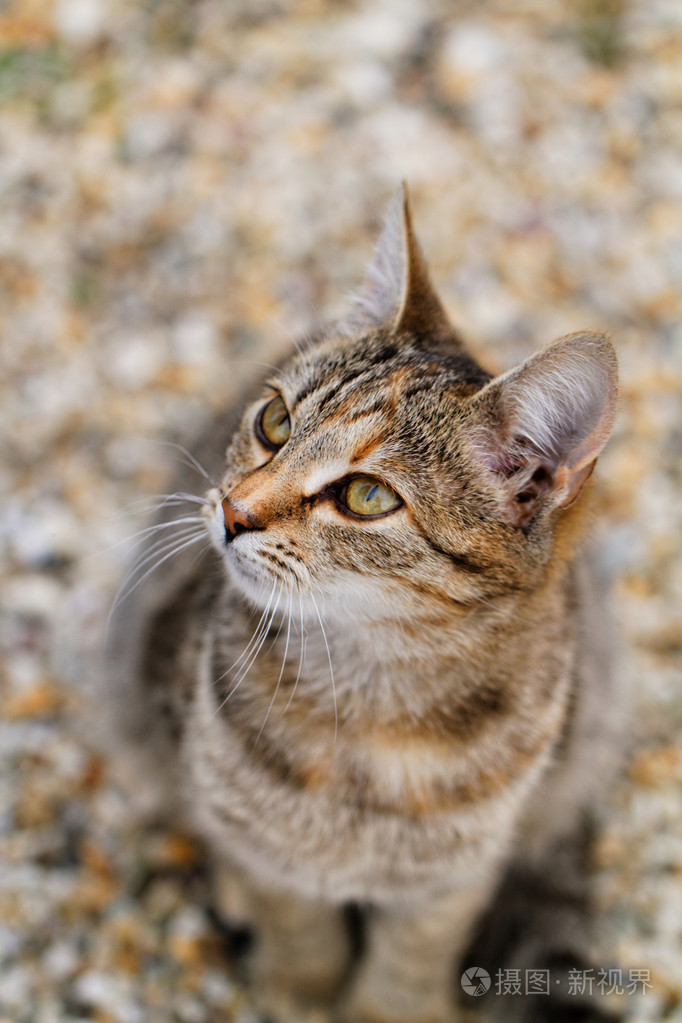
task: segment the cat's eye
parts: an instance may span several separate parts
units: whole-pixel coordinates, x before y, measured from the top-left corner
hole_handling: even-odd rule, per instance
[[[396,509],[403,503],[395,492],[383,483],[369,477],[356,477],[347,483],[342,492],[341,497],[344,504],[353,514],[365,517],[374,517],[386,514]]]
[[[289,414],[282,397],[278,395],[266,404],[260,413],[256,423],[256,432],[259,439],[264,446],[272,450],[277,450],[283,446],[289,438],[291,433],[291,424]]]

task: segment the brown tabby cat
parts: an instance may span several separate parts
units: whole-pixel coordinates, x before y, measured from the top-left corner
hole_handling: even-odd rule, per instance
[[[587,897],[584,860],[590,808],[608,773],[613,725],[604,712],[618,702],[608,672],[600,609],[582,551],[588,477],[612,427],[616,405],[616,359],[609,340],[593,332],[565,336],[504,375],[493,377],[468,354],[432,288],[412,228],[406,193],[394,201],[354,314],[289,357],[248,403],[239,424],[216,423],[205,456],[225,447],[222,482],[201,500],[201,514],[178,519],[177,558],[165,539],[173,521],[168,510],[114,621],[111,644],[118,702],[179,807],[212,850],[222,911],[256,928],[252,973],[258,1001],[282,1018],[304,1003],[331,1002],[336,1018],[355,1022],[438,1023],[455,1018],[459,972],[465,965],[552,969],[550,996],[491,1000],[504,1019],[581,1020],[602,1018],[598,1008],[566,993],[566,974],[584,952]],[[345,908],[353,903],[364,926],[363,952],[352,951]],[[213,548],[196,564],[196,545],[208,532]],[[462,959],[477,932],[476,952]]]

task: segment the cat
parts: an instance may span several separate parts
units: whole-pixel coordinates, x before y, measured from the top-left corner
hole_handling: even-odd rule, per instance
[[[566,972],[585,962],[589,917],[587,867],[592,809],[611,775],[620,697],[612,674],[600,592],[584,536],[591,503],[588,479],[613,426],[617,399],[617,364],[612,344],[601,334],[584,332],[562,337],[501,376],[488,373],[468,352],[433,288],[413,227],[406,189],[391,203],[370,270],[346,320],[305,341],[238,410],[211,426],[201,457],[221,461],[221,482],[195,498],[197,515],[176,516],[181,494],[168,499],[142,561],[112,619],[110,686],[123,728],[149,763],[140,776],[164,782],[171,810],[205,840],[215,872],[218,912],[256,932],[249,971],[258,1005],[284,1019],[304,1005],[328,1004],[335,1019],[356,1023],[444,1023],[458,1018],[456,990],[464,966],[550,969],[554,983],[545,998],[493,998],[490,1010],[509,1020],[601,1020],[602,1007],[566,994]],[[362,928],[362,952],[350,938],[348,905]],[[207,535],[211,546],[195,560]]]

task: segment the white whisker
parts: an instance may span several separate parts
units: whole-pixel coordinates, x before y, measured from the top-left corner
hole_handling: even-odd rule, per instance
[[[278,597],[275,599],[269,619],[265,623],[263,619],[269,610],[275,594],[276,582],[274,583],[268,604],[257,629],[249,645],[257,644],[251,653],[238,678],[226,696],[214,711],[212,718],[221,710],[236,691],[250,670],[258,655],[267,635],[276,611]],[[219,677],[224,678],[232,668]]]
[[[300,588],[297,580],[297,592],[299,604],[300,638],[300,645],[301,645],[296,679],[291,693],[282,715],[283,716],[289,708],[293,699],[302,673],[305,653],[306,635],[304,624],[302,603],[300,593]]]
[[[127,588],[124,592],[119,592],[113,604],[109,614],[108,623],[109,623],[114,612],[120,605],[127,598],[155,571],[163,564],[186,548],[200,541],[207,541],[208,539],[204,531],[196,535],[192,535],[189,539],[181,538],[184,542],[178,543],[174,541],[173,548],[163,557],[152,565],[135,583],[132,587]],[[163,547],[162,551],[167,549]]]
[[[282,587],[280,586],[273,604],[272,610],[269,616],[267,623],[262,629],[260,639],[256,648],[252,653],[247,664],[243,668],[242,673],[234,688],[236,688],[246,676],[255,662],[264,644],[269,632],[277,610],[277,606],[281,592]]]
[[[268,601],[264,609],[252,635],[251,639],[242,653],[236,661],[211,683],[212,687],[216,685],[239,665],[248,656],[253,645],[257,641],[257,637],[259,637],[262,624],[268,614],[277,583],[274,581]],[[253,616],[253,611],[250,620]]]
[[[108,546],[90,554],[82,557],[79,561],[84,561],[96,556],[106,553],[123,545],[135,542],[138,543],[142,538],[150,536],[157,532],[167,530],[171,528],[190,523],[204,526],[204,520],[198,516],[191,516],[157,524],[147,527]]]
[[[158,539],[143,551],[143,556],[134,563],[125,577],[121,585],[121,591],[147,565],[159,555],[169,550],[177,543],[194,535],[199,535],[199,531],[196,526],[182,526],[173,537],[164,536]]]
[[[515,619],[519,619],[520,616],[507,608],[504,608],[479,595],[475,598],[476,602],[483,604],[497,612],[509,618]]]
[[[168,504],[182,503],[186,502],[195,503],[201,505],[205,505],[209,503],[207,499],[198,495],[182,492],[178,492],[168,495],[156,495],[162,499],[159,505],[160,508]]]
[[[315,609],[320,626],[327,654],[329,664],[333,695],[335,724],[334,739],[336,742],[338,731],[338,712],[336,694],[335,682],[331,655],[325,629],[319,609],[311,590],[309,595]]]
[[[293,599],[293,587],[290,587],[289,593],[288,612],[288,621],[286,642],[281,667],[275,689],[260,730],[254,744],[255,748],[266,725],[269,716],[277,696],[285,669],[287,655],[289,647],[291,631],[291,615]]]
[[[129,517],[147,515],[157,511],[166,506],[180,504],[188,502],[206,506],[209,503],[205,497],[178,492],[173,494],[159,494],[137,499],[121,507],[118,513],[99,520],[101,524],[109,524]]]
[[[212,486],[217,488],[218,484],[198,460],[189,450],[179,443],[167,441],[158,441],[155,443],[174,448],[182,453],[185,458],[185,464],[197,470]]]

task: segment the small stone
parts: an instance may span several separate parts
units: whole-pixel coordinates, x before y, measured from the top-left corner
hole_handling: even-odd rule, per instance
[[[116,383],[127,390],[136,390],[147,387],[162,367],[165,356],[164,348],[160,338],[148,336],[117,338],[110,346],[110,357],[108,365],[108,372]]]
[[[210,363],[216,357],[216,348],[217,334],[214,324],[205,317],[195,313],[182,318],[174,327],[171,336],[172,351],[176,359],[187,364],[197,365]]]
[[[104,31],[105,23],[106,5],[105,0],[59,0],[55,7],[54,18],[55,27],[64,40],[73,45],[82,46],[92,45]]]
[[[630,768],[630,774],[634,781],[646,786],[654,787],[670,783],[679,783],[682,779],[682,748],[674,746],[643,751],[636,756]]]
[[[201,1003],[199,999],[185,992],[179,992],[174,999],[174,1009],[180,1023],[203,1023],[206,1019],[206,1009]]]
[[[142,1023],[144,1016],[142,1008],[135,1004],[129,993],[129,984],[120,977],[93,970],[83,974],[73,983],[73,993],[77,1001],[96,1010],[101,1010],[118,1023]]]
[[[56,980],[61,981],[73,975],[79,968],[81,964],[81,956],[75,946],[64,941],[60,941],[50,946],[42,958],[42,964],[47,973]]]
[[[197,908],[189,906],[180,909],[174,916],[169,926],[168,941],[168,948],[170,953],[174,958],[187,965],[198,963],[201,959],[202,951],[202,943],[207,933],[207,926],[205,917]]]
[[[20,1010],[30,1003],[34,986],[34,979],[31,969],[25,965],[16,965],[4,970],[0,975],[0,1005],[7,1009]]]
[[[15,955],[21,946],[22,942],[21,935],[15,930],[0,923],[0,962],[5,961]]]
[[[65,700],[63,691],[54,683],[50,680],[43,680],[28,690],[11,694],[2,702],[2,712],[7,720],[19,720],[29,718],[41,718],[60,712],[64,705]]]
[[[62,596],[62,589],[58,583],[45,575],[31,573],[6,580],[0,594],[0,606],[15,614],[49,620],[54,616],[56,607]]]

